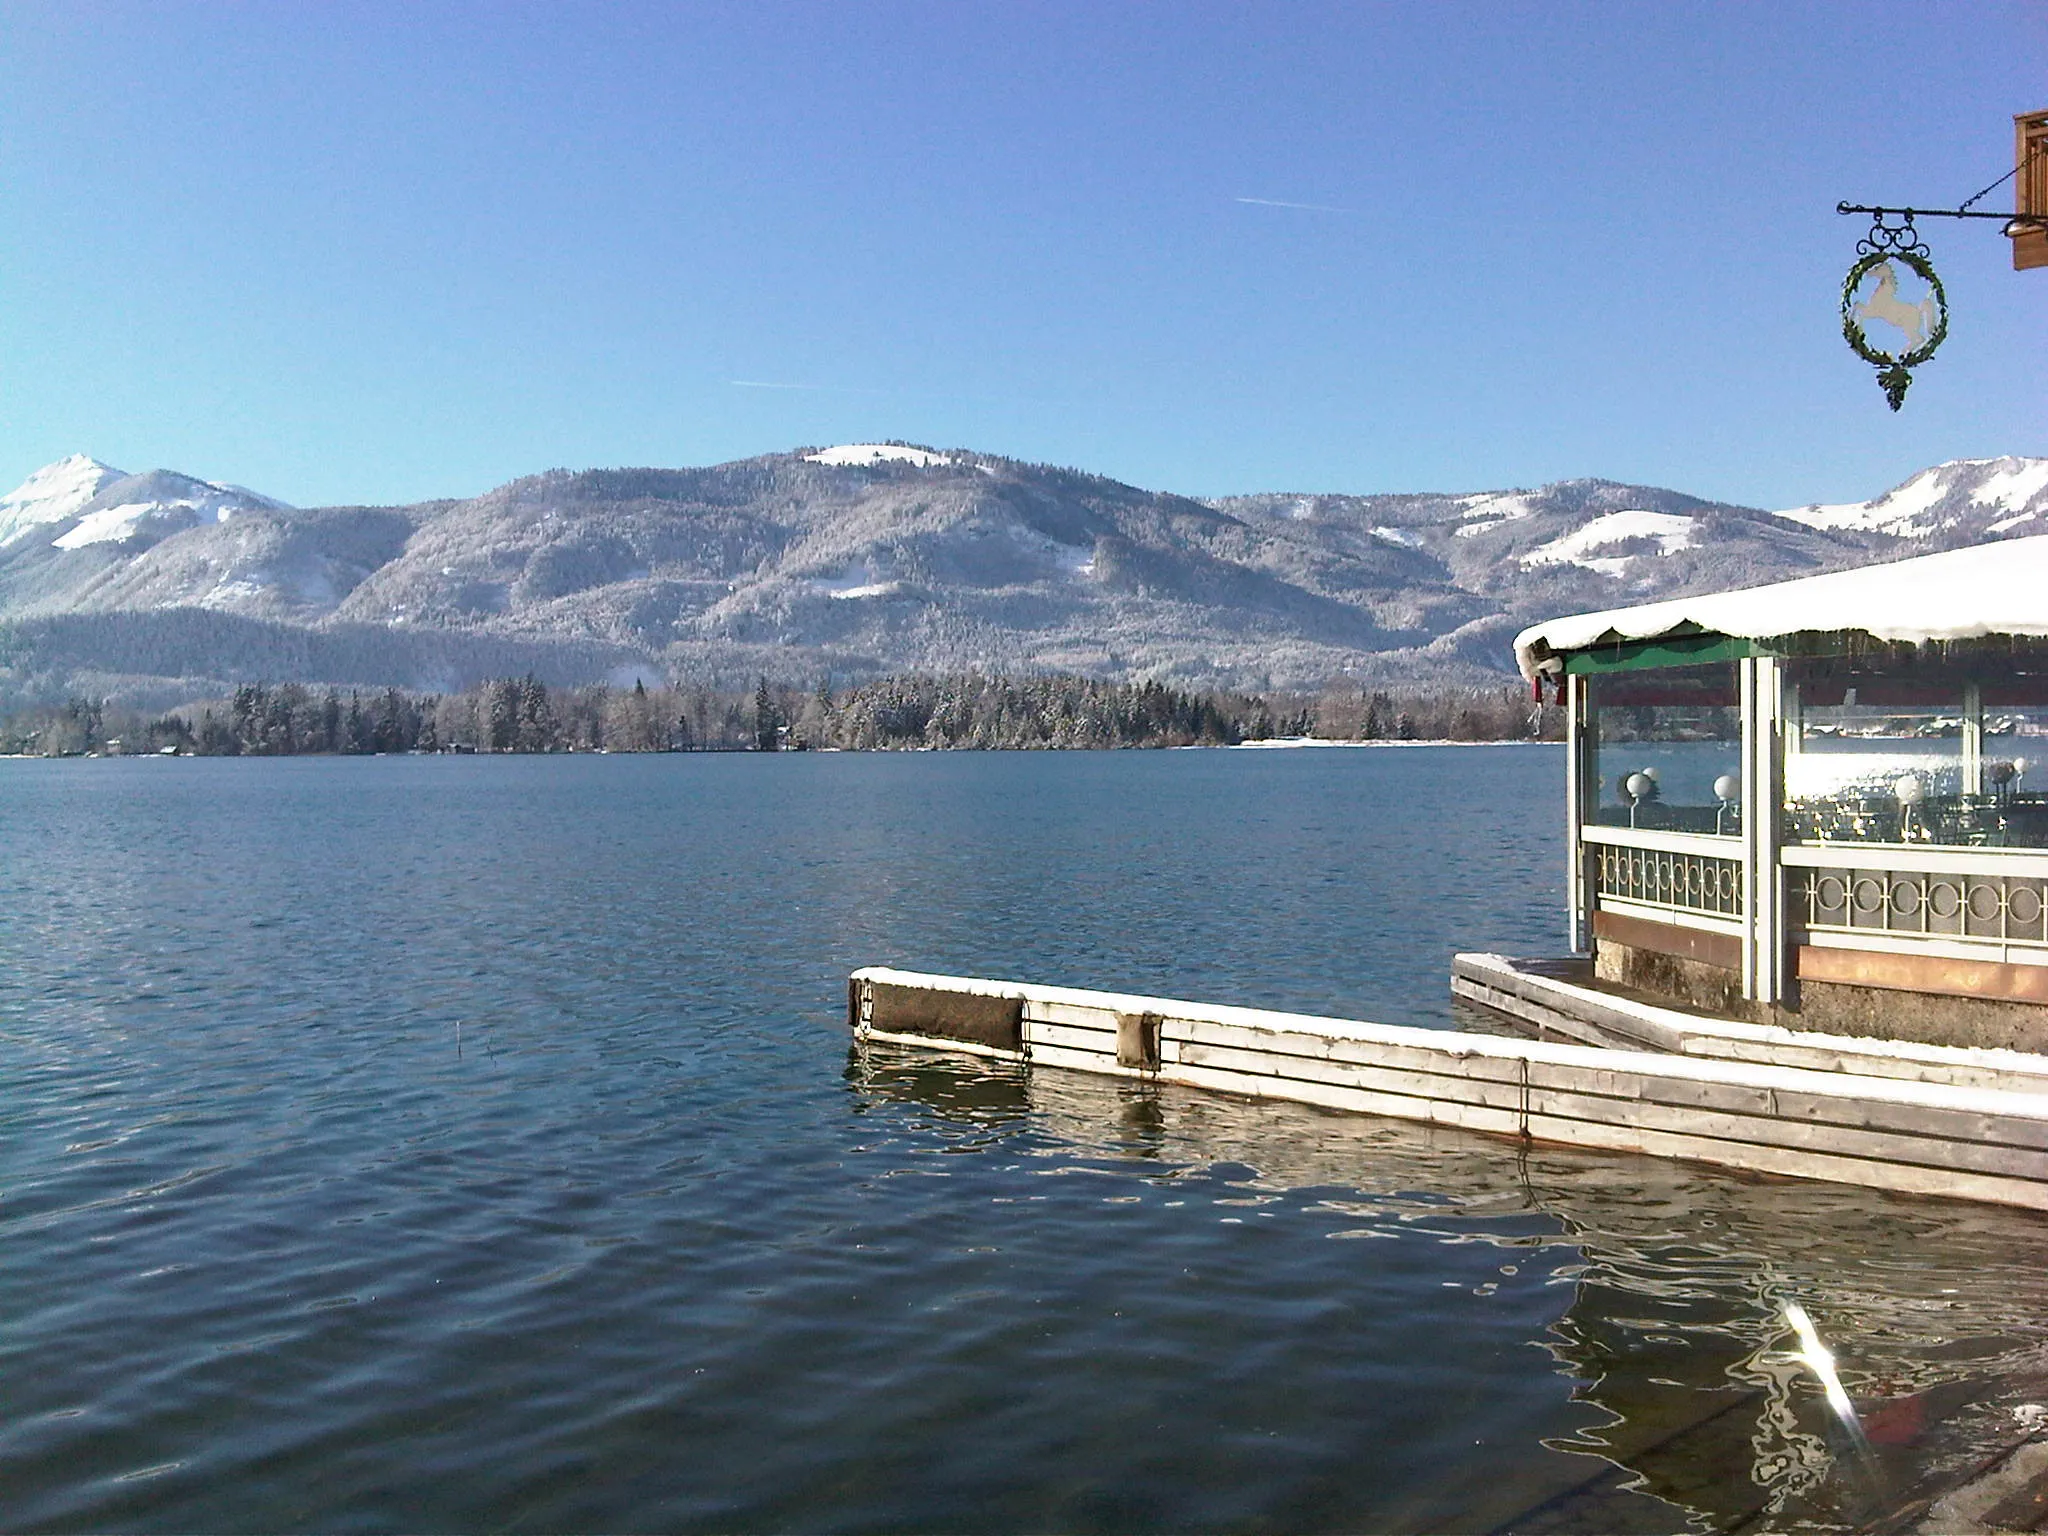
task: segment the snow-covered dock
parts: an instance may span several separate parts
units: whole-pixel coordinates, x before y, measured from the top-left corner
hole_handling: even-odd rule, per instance
[[[1916,1049],[1895,1060],[1873,1041],[1843,1039],[1830,1057],[1825,1042],[1725,1037],[1721,1049],[1699,1049],[1647,1037],[1641,1049],[1396,1026],[1131,995],[868,968],[849,978],[849,1023],[856,1037],[995,1056],[1029,1063],[1446,1125],[1534,1141],[1685,1159],[1759,1172],[2048,1210],[2048,1094],[2034,1089],[2048,1078],[2048,1058]]]
[[[1889,1038],[1850,1036],[1753,1023],[1667,1007],[1590,983],[1591,964],[1567,959],[1515,959],[1491,953],[1467,953],[1454,956],[1451,980],[1452,995],[1514,1019],[1537,1038],[1917,1081],[2048,1094],[2048,1056],[2001,1048],[1946,1046]]]

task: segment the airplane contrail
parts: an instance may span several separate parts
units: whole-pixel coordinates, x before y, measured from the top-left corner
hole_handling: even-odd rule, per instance
[[[1315,211],[1342,214],[1353,214],[1356,210],[1330,205],[1240,196],[1232,200],[1240,204],[1307,211]]]

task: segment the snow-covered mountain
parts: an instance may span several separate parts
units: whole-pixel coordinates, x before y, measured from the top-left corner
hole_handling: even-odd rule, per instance
[[[1922,471],[1883,496],[1867,502],[1809,506],[1781,512],[1779,516],[1816,529],[1878,533],[1909,540],[1970,543],[1989,537],[2037,533],[2048,529],[2043,517],[2048,501],[2048,458],[2003,457],[1990,459],[1953,461]]]
[[[1536,617],[1768,580],[2038,530],[2048,502],[2048,459],[1998,459],[1938,465],[1870,503],[1774,513],[1598,479],[1508,490],[1367,496],[1272,494],[1202,501],[968,450],[857,442],[686,470],[557,471],[516,481],[478,497],[403,507],[295,509],[253,493],[164,471],[130,477],[81,456],[47,467],[0,504],[0,690],[169,677],[198,690],[237,678],[382,681],[435,688],[473,680],[477,668],[534,667],[552,677],[604,676],[628,665],[695,677],[858,677],[903,670],[1067,671],[1265,686],[1501,675],[1512,631]]]
[[[950,458],[935,451],[902,444],[864,444],[837,445],[805,456],[805,461],[840,466],[871,467],[878,463],[899,462],[925,467],[950,463]]]
[[[40,468],[13,492],[0,500],[0,548],[40,525],[72,520],[110,482],[122,478],[122,472],[79,453]]]
[[[40,532],[57,549],[76,550],[95,544],[139,545],[203,523],[224,521],[240,512],[283,509],[285,504],[242,488],[215,484],[163,469],[132,475],[78,453],[40,469],[0,502],[0,547],[12,545]]]

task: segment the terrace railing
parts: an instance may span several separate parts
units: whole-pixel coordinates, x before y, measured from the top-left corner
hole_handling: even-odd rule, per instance
[[[1800,916],[1810,943],[1837,946],[1860,945],[1997,958],[2048,958],[2048,852],[1832,843],[1791,844],[1782,851],[1792,908]]]
[[[1601,909],[1621,911],[1640,909],[1640,915],[1718,930],[1741,921],[1745,910],[1742,852],[1737,839],[1704,834],[1586,825],[1581,835],[1589,850],[1594,897]]]

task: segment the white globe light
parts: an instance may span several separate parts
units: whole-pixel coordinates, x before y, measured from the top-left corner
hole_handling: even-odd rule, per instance
[[[1641,772],[1653,783],[1660,782],[1660,777],[1658,769],[1653,766],[1647,767]]]
[[[2023,757],[2016,757],[2012,758],[2012,765],[2015,775],[2023,775],[2027,767],[2027,760]]]
[[[1910,807],[1922,804],[1926,796],[1926,784],[1918,775],[1911,773],[1901,775],[1893,784],[1894,795],[1902,806]]]
[[[1624,782],[1624,788],[1632,800],[1641,800],[1649,794],[1655,782],[1645,772],[1637,772],[1629,775]]]
[[[1740,787],[1739,779],[1734,774],[1723,774],[1714,781],[1713,792],[1717,798],[1723,801],[1733,801],[1738,798]]]

